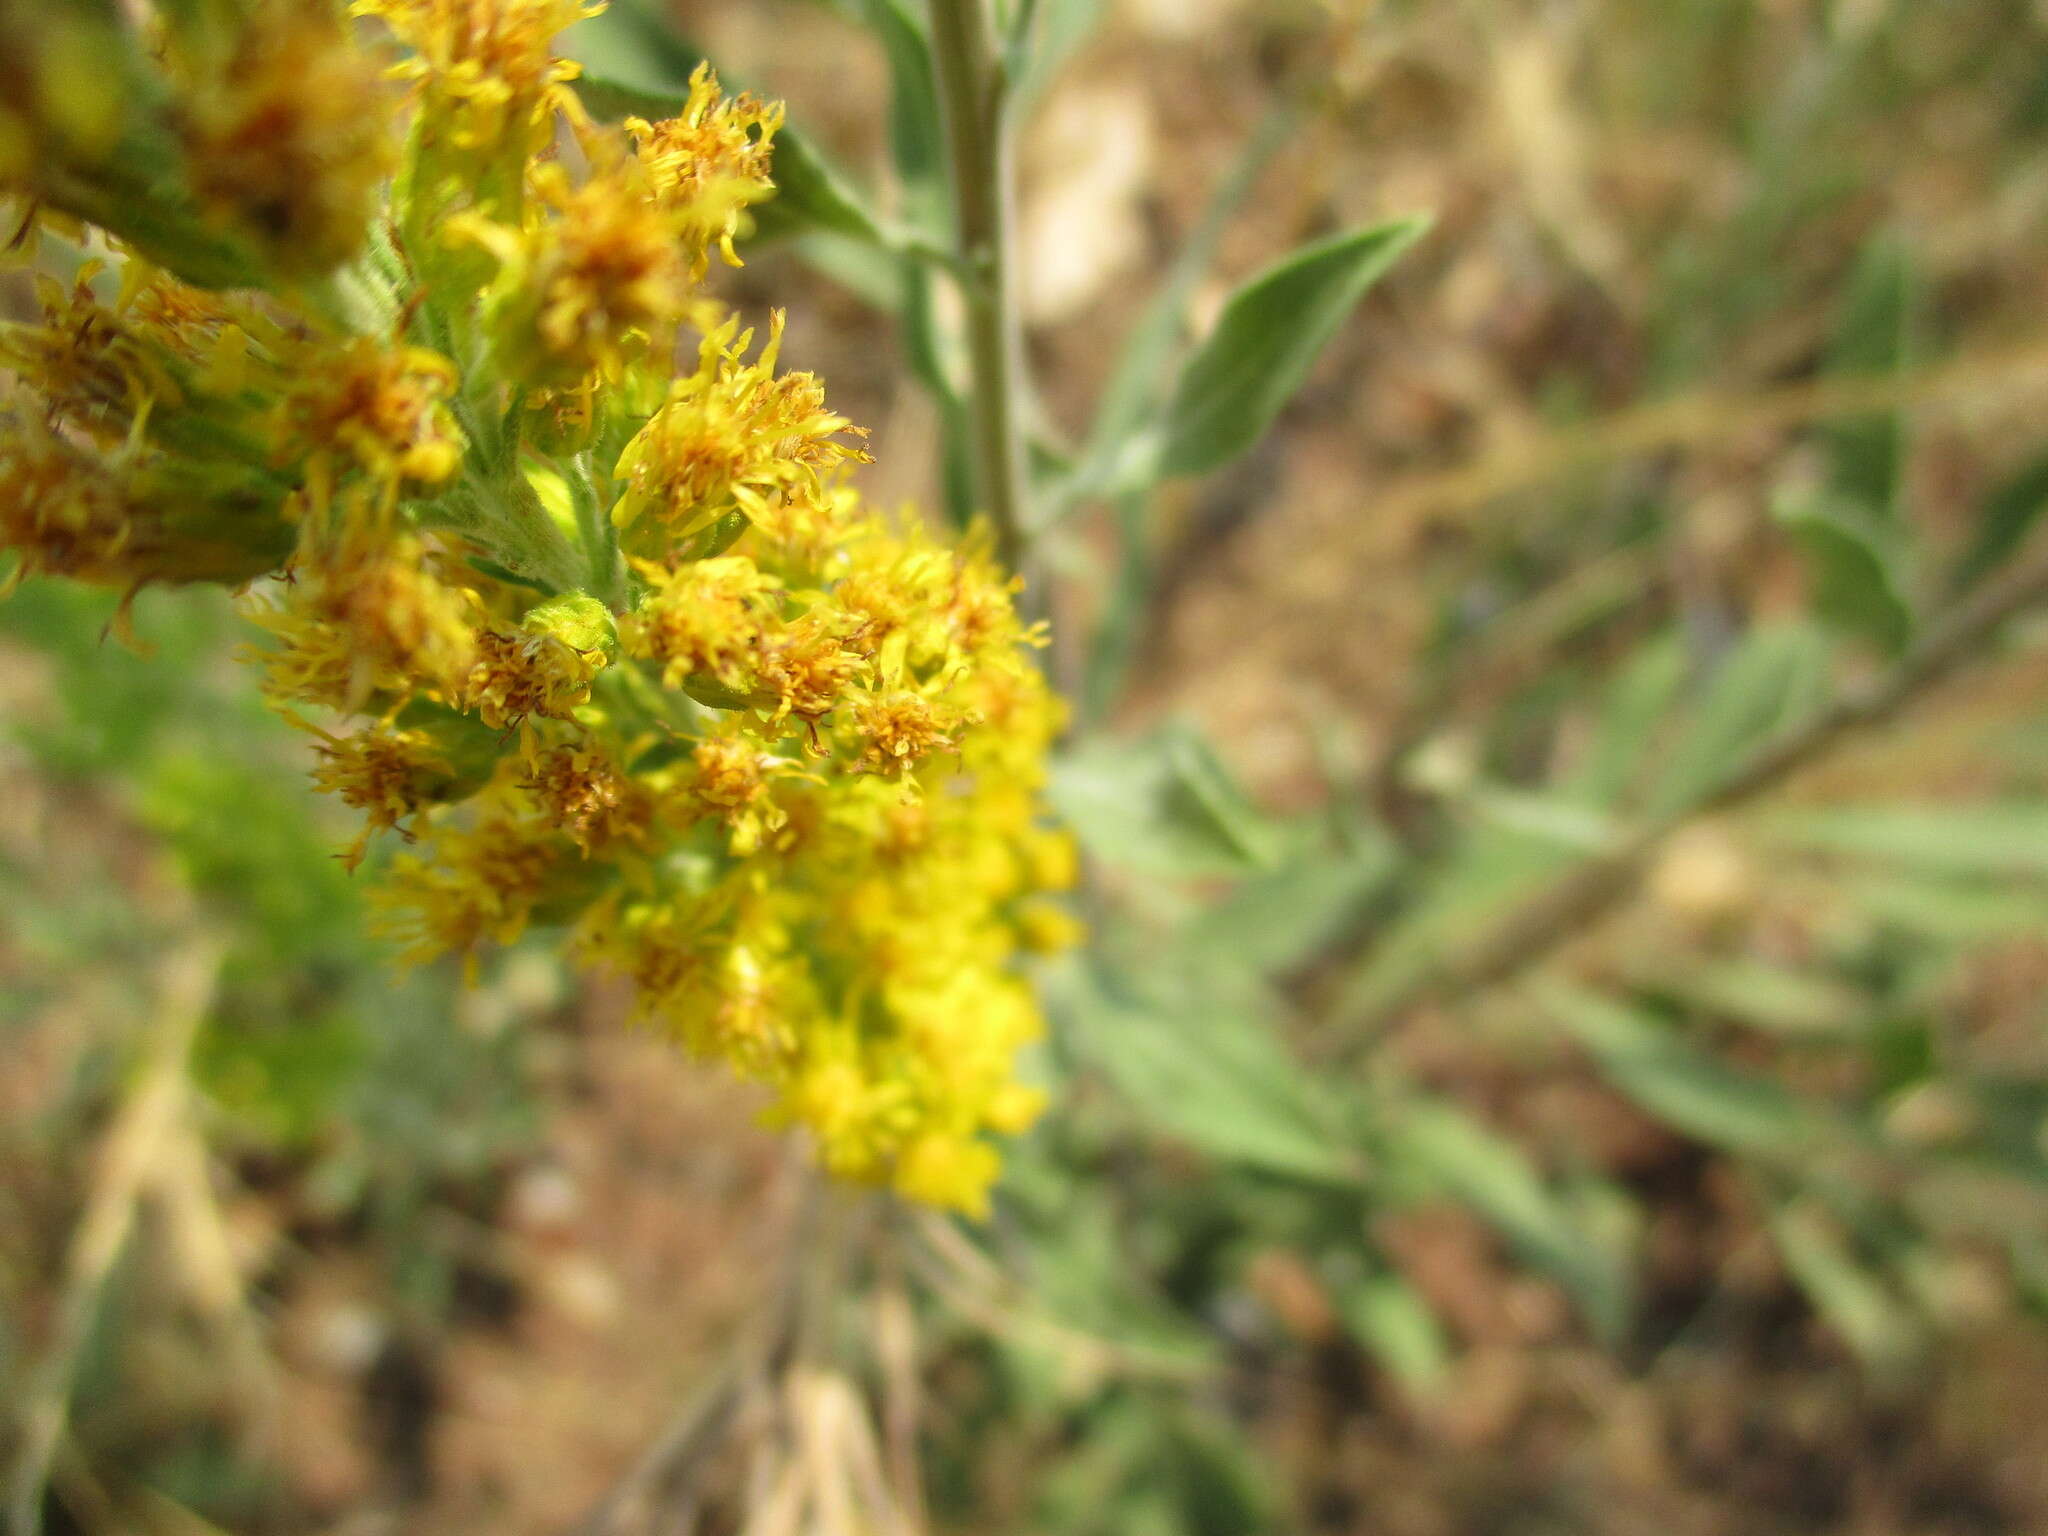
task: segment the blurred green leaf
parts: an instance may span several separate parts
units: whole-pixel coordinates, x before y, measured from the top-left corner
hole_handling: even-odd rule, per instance
[[[1957,568],[1953,584],[1957,592],[1969,589],[1999,568],[2024,542],[2048,503],[2048,452],[2025,464],[2014,476],[1993,490],[1981,508],[1977,538]]]
[[[583,67],[590,91],[579,81],[578,90],[594,113],[605,118],[629,115],[672,117],[693,71],[706,55],[678,31],[653,0],[614,0],[603,13],[575,23],[559,35],[557,50]]]
[[[1080,990],[1072,1035],[1074,1046],[1150,1123],[1218,1159],[1293,1178],[1350,1187],[1360,1178],[1360,1160],[1339,1134],[1337,1115],[1318,1084],[1292,1058],[1274,1030],[1245,1010],[1178,1000],[1153,1000],[1091,984]]]
[[[1889,862],[1945,876],[2048,878],[2048,803],[2018,800],[1958,805],[1874,805],[1792,808],[1758,818],[1755,826],[1777,845],[1822,853]]]
[[[1193,727],[1178,723],[1137,741],[1101,739],[1086,744],[1055,763],[1050,789],[1051,799],[1090,853],[1110,865],[1137,872],[1169,876],[1221,875],[1270,866],[1281,850],[1285,834],[1254,805]]]
[[[1059,70],[1101,21],[1105,0],[1037,0],[1032,27],[1014,29],[1007,51],[1007,73],[1011,83],[1007,106],[1012,112],[1027,112]]]
[[[1576,852],[1596,853],[1612,847],[1621,829],[1612,818],[1578,800],[1563,795],[1505,785],[1484,783],[1473,786],[1458,799],[1459,806],[1483,825]]]
[[[943,129],[937,83],[927,30],[920,18],[898,0],[860,0],[868,24],[882,43],[892,79],[890,134],[892,156],[910,202],[910,217],[920,224],[934,226],[940,223],[939,187],[945,172]]]
[[[1359,855],[1343,856],[1314,852],[1241,882],[1227,897],[1205,906],[1179,935],[1175,948],[1189,956],[1191,965],[1201,965],[1205,957],[1218,957],[1257,976],[1280,976],[1314,959],[1352,923],[1360,906],[1386,885],[1399,860],[1389,839]]]
[[[1856,905],[1868,915],[1933,940],[1961,944],[1981,942],[2002,936],[2048,931],[2048,888],[1940,877],[1890,877],[1864,873],[1853,886]]]
[[[1574,851],[1552,840],[1496,826],[1481,825],[1467,833],[1441,865],[1429,874],[1411,902],[1382,927],[1345,986],[1338,1017],[1370,1015],[1508,913],[1574,861]]]
[[[1211,266],[1231,219],[1255,187],[1264,168],[1292,136],[1298,123],[1294,110],[1278,108],[1268,114],[1211,193],[1198,223],[1179,247],[1163,283],[1122,345],[1115,369],[1098,402],[1086,449],[1069,494],[1080,498],[1118,479],[1121,459],[1143,457],[1144,427],[1161,409],[1170,361],[1185,342],[1192,296]]]
[[[1736,1072],[1678,1038],[1670,1028],[1635,1008],[1607,997],[1558,984],[1540,989],[1546,1008],[1589,1050],[1603,1075],[1623,1094],[1670,1128],[1714,1146],[1752,1153],[1792,1154],[1811,1147],[1824,1126],[1808,1104],[1773,1081]]]
[[[1795,1039],[1832,1039],[1851,1035],[1868,1022],[1868,1001],[1854,988],[1822,976],[1757,959],[1737,957],[1645,970],[1645,983],[1690,1004],[1762,1030]]]
[[[1693,804],[1754,751],[1816,706],[1826,687],[1827,646],[1817,632],[1801,624],[1761,628],[1748,635],[1727,655],[1708,683],[1689,725],[1672,746],[1663,775],[1648,800],[1651,815],[1661,815]]]
[[[1408,1389],[1422,1396],[1440,1389],[1450,1365],[1450,1348],[1438,1319],[1414,1287],[1396,1274],[1372,1276],[1339,1290],[1336,1300],[1339,1313],[1353,1337]]]
[[[1675,633],[1645,644],[1631,657],[1607,689],[1600,710],[1596,734],[1583,759],[1561,785],[1562,792],[1599,808],[1621,805],[1655,745],[1659,728],[1671,712],[1686,678],[1688,661],[1683,643]]]
[[[1428,217],[1412,217],[1342,234],[1306,247],[1257,275],[1230,297],[1214,329],[1188,361],[1164,414],[1157,460],[1157,473],[1176,476],[1207,473],[1240,456],[1257,442],[1301,384],[1324,345],[1372,286],[1431,226]]]
[[[1911,248],[1891,234],[1880,234],[1866,244],[1851,275],[1828,358],[1830,373],[1846,378],[1895,375],[1910,363],[1913,314],[1919,288]],[[1834,494],[1872,520],[1888,525],[1896,522],[1905,448],[1905,423],[1901,412],[1889,411],[1837,424],[1827,433],[1831,448],[1830,487]]]
[[[1823,1316],[1871,1367],[1882,1370],[1897,1369],[1917,1355],[1922,1345],[1922,1331],[1910,1310],[1880,1278],[1858,1262],[1844,1234],[1826,1211],[1811,1201],[1800,1201],[1772,1211],[1769,1227],[1790,1272]]]
[[[1915,629],[1915,616],[1904,591],[1899,534],[1857,504],[1825,494],[1785,501],[1776,510],[1777,518],[1791,533],[1806,556],[1814,578],[1814,604],[1819,614],[1837,629],[1872,640],[1886,655],[1897,656],[1911,643]]]
[[[809,138],[785,125],[776,134],[773,153],[774,198],[753,210],[757,239],[772,240],[823,230],[880,248],[892,247],[892,237],[855,185],[819,151]]]
[[[1614,1338],[1625,1323],[1629,1307],[1628,1277],[1582,1226],[1570,1206],[1544,1182],[1521,1148],[1448,1103],[1415,1097],[1387,1109],[1382,1157],[1387,1168],[1471,1209],[1503,1234],[1522,1258],[1560,1282],[1601,1337]]]

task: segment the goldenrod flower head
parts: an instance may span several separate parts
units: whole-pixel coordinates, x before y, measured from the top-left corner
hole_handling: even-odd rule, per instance
[[[618,161],[578,186],[559,165],[541,165],[530,180],[534,204],[523,227],[515,229],[472,214],[450,220],[449,235],[482,246],[498,264],[488,303],[498,357],[509,377],[538,385],[571,387],[594,374],[615,376],[629,360],[667,348],[686,313],[691,278],[683,252],[683,223],[659,205],[631,161]]]
[[[567,86],[580,72],[574,63],[553,54],[554,37],[574,22],[599,14],[605,7],[590,0],[354,0],[353,15],[379,17],[413,54],[393,70],[395,76],[417,82],[429,128],[445,146],[477,161],[506,157],[522,162],[544,149],[554,115],[568,101]]]
[[[745,209],[774,195],[770,174],[773,140],[785,116],[780,105],[763,103],[749,93],[723,100],[715,72],[704,62],[693,73],[685,106],[677,116],[659,123],[629,117],[623,125],[635,140],[639,160],[661,205],[679,219],[691,255],[692,275],[701,277],[714,247],[730,265],[741,265],[733,244]]]
[[[357,46],[331,5],[303,0],[270,0],[251,7],[223,64],[187,80],[179,119],[193,190],[203,209],[257,249],[270,269],[286,273],[325,272],[351,257],[362,245],[377,188],[395,163],[390,131],[393,105],[376,66]]]
[[[1020,1132],[1040,1107],[1016,1060],[1042,1026],[1018,958],[1072,938],[1055,893],[1073,880],[1072,851],[1043,821],[1039,790],[1060,715],[985,533],[950,543],[866,506],[844,472],[867,456],[810,373],[781,371],[779,313],[763,344],[696,285],[765,195],[780,109],[720,93],[701,70],[677,119],[607,133],[583,115],[549,39],[592,8],[575,0],[355,0],[414,54],[407,147],[357,259],[313,282],[351,244],[380,140],[336,103],[363,100],[364,73],[319,0],[184,7],[164,32],[179,187],[109,199],[110,162],[69,209],[107,232],[110,270],[47,250],[40,319],[0,330],[0,358],[21,382],[0,410],[0,531],[18,566],[116,585],[207,579],[241,587],[267,697],[311,734],[314,781],[362,817],[344,861],[356,868],[379,833],[396,834],[375,898],[410,959],[479,955],[540,925],[569,929],[572,958],[631,980],[637,1019],[765,1087],[775,1122],[803,1127],[826,1168],[918,1199],[979,1212],[999,1163],[990,1136]],[[581,173],[550,158],[558,113],[575,129]],[[696,337],[695,362],[677,377],[668,365],[684,331]],[[0,68],[0,163],[15,102]]]
[[[478,635],[478,652],[462,703],[494,729],[520,725],[533,716],[564,720],[589,699],[592,682],[616,654],[617,639],[612,617],[602,603],[584,594],[569,594],[538,605],[528,613],[514,633],[485,630]]]
[[[706,736],[693,751],[694,774],[688,789],[703,812],[721,820],[729,830],[728,852],[742,859],[755,853],[790,822],[789,808],[774,797],[772,784],[779,778],[799,777],[818,783],[798,758],[778,754],[761,746],[756,738],[740,729]]]
[[[966,721],[955,711],[937,703],[919,691],[901,688],[864,695],[853,703],[853,725],[863,744],[858,765],[874,772],[898,776],[934,752],[953,749],[958,743],[954,734]]]
[[[389,913],[383,928],[406,945],[406,956],[419,961],[450,953],[474,962],[482,943],[510,944],[520,937],[549,892],[557,867],[575,852],[564,837],[535,812],[511,780],[500,780],[476,798],[473,823],[438,822],[419,834],[416,849],[397,856],[376,899]]]
[[[87,260],[66,284],[47,274],[38,274],[35,287],[41,318],[38,323],[0,326],[0,360],[34,381],[49,414],[105,440],[128,438],[136,418],[160,401],[177,402],[181,393],[165,358],[116,311],[102,302],[94,286],[105,264]]]
[[[852,424],[825,408],[822,386],[810,373],[775,374],[785,317],[779,311],[772,317],[769,339],[754,363],[742,361],[754,338],[732,319],[704,338],[697,371],[671,384],[666,402],[622,453],[615,474],[627,487],[612,513],[614,523],[630,535],[644,517],[661,525],[657,532],[637,538],[642,547],[690,532],[730,509],[764,517],[778,501],[813,499],[823,496],[822,472],[841,463],[866,460],[863,450],[837,440]]]
[[[371,838],[379,830],[400,828],[400,823],[448,793],[456,785],[456,771],[425,732],[371,724],[343,736],[307,726],[319,738],[315,750],[320,760],[312,773],[315,785],[365,813],[367,823],[358,839],[342,857],[351,872],[360,865]]]
[[[478,659],[481,640],[476,601],[470,594],[443,581],[429,567],[424,543],[408,535],[381,541],[365,530],[355,530],[297,571],[278,593],[244,603],[244,613],[278,643],[258,653],[269,693],[281,702],[300,701],[349,713],[373,706],[395,711],[418,694],[449,700],[467,687]]]
[[[113,464],[84,451],[34,416],[10,415],[0,419],[0,537],[19,554],[19,575],[45,572],[118,585],[128,582],[136,530],[128,512],[126,489]]]
[[[17,550],[20,560],[14,577],[43,572],[130,590],[152,583],[241,582],[270,570],[290,547],[289,530],[278,515],[278,496],[259,479],[215,466],[172,458],[133,441],[111,452],[96,451],[31,413],[0,411],[0,542]]]
[[[523,784],[546,819],[588,855],[620,843],[644,844],[654,813],[654,798],[647,786],[623,772],[604,749],[592,746],[561,746],[540,755]]]
[[[650,594],[623,627],[620,641],[630,656],[657,664],[665,686],[701,692],[717,689],[732,706],[746,703],[756,684],[754,660],[777,605],[778,582],[745,557],[722,557],[691,562],[672,573],[646,562],[639,567],[651,586]]]
[[[445,400],[460,381],[451,361],[421,347],[391,347],[368,337],[356,337],[320,359],[282,403],[284,453],[292,459],[320,457],[319,479],[333,475],[337,460],[371,479],[386,503],[395,503],[402,489],[415,493],[449,480],[461,463],[462,447]]]

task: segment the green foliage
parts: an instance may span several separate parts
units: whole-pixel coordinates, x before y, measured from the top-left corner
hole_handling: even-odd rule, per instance
[[[1776,1082],[1735,1072],[1707,1054],[1688,1046],[1669,1028],[1641,1011],[1605,997],[1557,986],[1545,997],[1546,1006],[1587,1050],[1608,1080],[1662,1123],[1687,1136],[1735,1152],[1791,1158],[1810,1150],[1824,1130],[1812,1108]]]
[[[397,1263],[415,1276],[412,1299],[434,1310],[447,1304],[453,1257],[443,1253],[422,1271],[423,1218],[434,1203],[472,1185],[536,1135],[533,1104],[516,1037],[478,1038],[456,1027],[459,979],[446,967],[393,980],[394,957],[375,937],[361,887],[336,857],[347,836],[305,782],[309,746],[266,709],[227,654],[240,635],[226,599],[216,592],[145,593],[134,606],[140,649],[109,638],[116,599],[57,582],[29,582],[0,607],[0,638],[41,675],[43,706],[25,712],[10,732],[40,773],[78,793],[108,795],[115,815],[106,835],[159,847],[169,876],[198,903],[197,921],[228,944],[218,992],[194,1046],[193,1073],[225,1147],[295,1162],[330,1214],[370,1216]],[[91,972],[133,970],[139,999],[160,945],[184,940],[139,917],[114,865],[85,890],[41,891],[36,870],[0,870],[0,887],[19,910],[59,914],[40,956],[52,985]],[[104,902],[106,923],[78,923],[80,910]]]
[[[1306,247],[1254,277],[1229,298],[1212,332],[1186,362],[1157,428],[1156,474],[1205,474],[1244,454],[1262,437],[1300,385],[1329,338],[1375,283],[1430,227],[1427,218],[1408,218],[1342,234]]]
[[[1176,876],[1223,874],[1269,865],[1278,853],[1280,834],[1253,804],[1200,735],[1187,725],[1174,725],[1138,742],[1124,743],[1105,738],[1074,752],[1058,765],[1052,791],[1056,807],[1090,851],[1113,865],[1148,874]]]
[[[1497,1229],[1525,1261],[1555,1278],[1577,1302],[1595,1332],[1612,1341],[1627,1321],[1629,1280],[1625,1268],[1589,1232],[1566,1197],[1547,1183],[1521,1148],[1453,1106],[1418,1094],[1397,1105],[1382,1133],[1381,1156],[1392,1178],[1425,1196],[1441,1198],[1466,1207]]]

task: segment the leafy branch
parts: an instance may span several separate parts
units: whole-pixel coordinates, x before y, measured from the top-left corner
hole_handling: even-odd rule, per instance
[[[1738,808],[1763,796],[1852,737],[1885,724],[1965,665],[2013,619],[2048,600],[2048,554],[2040,554],[1989,583],[1928,628],[1920,642],[1887,672],[1844,693],[1798,726],[1759,747],[1684,805],[1652,820],[1614,848],[1592,855],[1471,943],[1359,1016],[1341,1021],[1340,1060],[1354,1064],[1385,1025],[1421,1003],[1454,1001],[1516,978],[1610,914],[1633,894],[1655,856],[1676,833],[1702,818]]]

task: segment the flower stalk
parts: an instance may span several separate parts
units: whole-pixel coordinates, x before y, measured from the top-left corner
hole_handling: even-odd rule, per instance
[[[996,527],[1000,557],[1011,570],[1027,570],[1025,529],[1028,497],[1021,419],[1024,390],[1022,325],[1013,283],[1012,235],[1015,225],[1014,147],[1005,109],[1007,80],[985,0],[931,0],[932,43],[952,187],[957,261],[955,268],[965,304],[976,484],[983,508]]]

